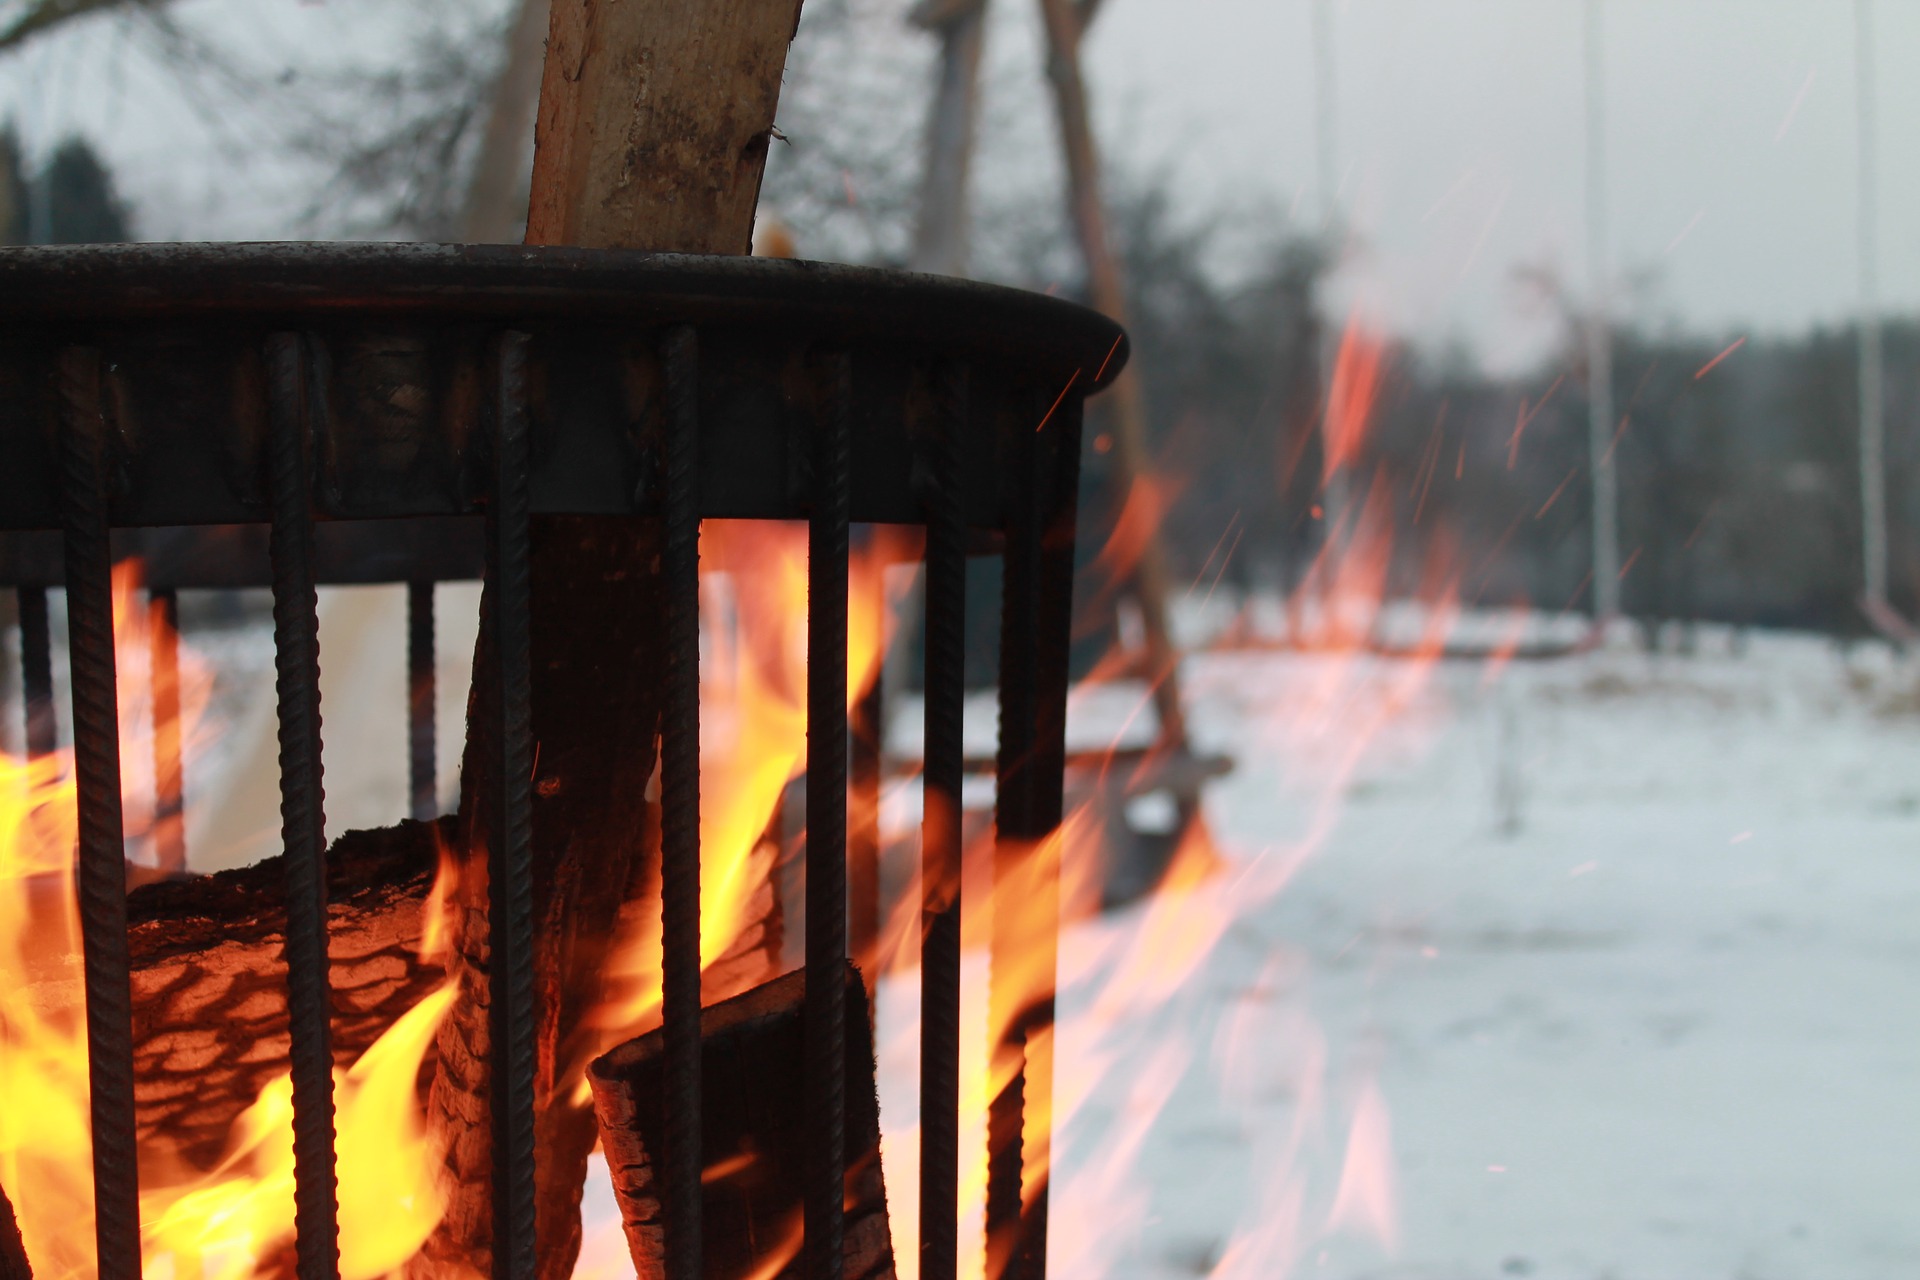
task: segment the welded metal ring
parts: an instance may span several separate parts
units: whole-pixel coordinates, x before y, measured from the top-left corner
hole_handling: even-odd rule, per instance
[[[490,337],[507,326],[528,332],[535,513],[657,513],[666,397],[656,338],[668,325],[693,325],[701,335],[699,508],[704,517],[804,518],[810,503],[809,427],[819,393],[811,352],[831,345],[853,357],[853,519],[918,523],[914,446],[936,416],[939,362],[958,358],[974,371],[961,459],[965,517],[974,527],[998,527],[1016,437],[1038,430],[1062,395],[1078,398],[1110,382],[1127,358],[1126,337],[1113,321],[1060,299],[976,283],[834,264],[542,247],[336,244],[45,246],[0,250],[0,530],[56,527],[54,354],[60,346],[85,345],[103,353],[113,523],[122,526],[261,522],[267,517],[265,335],[292,329],[308,343],[316,516],[326,520],[468,515],[483,509],[492,429],[487,384]]]

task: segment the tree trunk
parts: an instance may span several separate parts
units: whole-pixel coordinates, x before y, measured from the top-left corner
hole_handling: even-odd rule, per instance
[[[487,123],[461,212],[461,239],[469,243],[511,243],[518,233],[526,207],[521,203],[541,79],[550,0],[518,0],[512,24],[507,28],[502,65],[489,102]]]

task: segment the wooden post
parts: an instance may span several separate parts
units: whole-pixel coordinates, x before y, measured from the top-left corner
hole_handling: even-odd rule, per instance
[[[1123,324],[1127,321],[1124,276],[1109,240],[1100,184],[1098,156],[1079,59],[1080,38],[1094,10],[1086,0],[1039,0],[1048,42],[1047,74],[1054,99],[1068,181],[1069,218],[1086,265],[1091,306]],[[1176,650],[1167,623],[1167,571],[1157,532],[1147,539],[1133,578],[1141,613],[1148,670],[1163,748],[1184,754],[1188,744]],[[1118,375],[1102,404],[1110,408],[1116,466],[1122,480],[1131,484],[1147,472],[1147,411],[1143,384],[1132,363]],[[1198,791],[1183,791],[1175,796],[1183,826],[1198,815]]]
[[[519,203],[539,92],[549,16],[549,0],[519,0],[513,21],[506,31],[503,62],[493,87],[486,126],[461,211],[460,237],[467,243],[510,243],[516,236],[525,207]]]
[[[747,254],[786,53],[799,21],[800,0],[743,0],[719,6],[699,0],[556,0],[553,6],[538,121],[527,243],[705,253]]]
[[[966,275],[969,255],[969,183],[979,99],[979,70],[984,44],[987,0],[924,0],[908,15],[911,23],[938,33],[942,44],[935,93],[927,125],[926,165],[910,266],[915,270],[954,276]]]
[[[566,1280],[579,1247],[579,1202],[595,1125],[578,1087],[599,1034],[584,1023],[599,998],[600,964],[627,896],[658,879],[657,846],[638,853],[660,709],[658,523],[629,518],[555,517],[532,520],[532,722],[539,748],[534,785],[537,1197],[541,1280]],[[746,253],[786,51],[797,26],[800,0],[742,0],[722,6],[691,0],[553,0],[537,121],[527,243],[705,253]],[[460,977],[460,996],[441,1027],[429,1111],[446,1146],[448,1213],[409,1271],[416,1276],[485,1276],[492,1266],[485,871],[491,672],[491,628],[481,627],[458,820],[467,861],[454,906],[452,971]]]

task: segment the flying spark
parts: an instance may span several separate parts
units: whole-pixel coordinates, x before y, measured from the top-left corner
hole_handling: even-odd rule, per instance
[[[1535,514],[1534,520],[1542,518],[1555,503],[1578,473],[1581,468],[1576,464]]]
[[[1670,255],[1698,226],[1703,220],[1707,211],[1704,207],[1695,212],[1692,217],[1669,243],[1664,252]]]
[[[1036,434],[1043,430],[1078,379],[1081,371],[1076,369],[1039,424],[1036,428]]]
[[[1815,82],[1816,70],[1810,67],[1805,79],[1791,101],[1777,129],[1773,140],[1777,143],[1783,139],[1798,113]]]
[[[1694,375],[1694,380],[1699,381],[1710,371],[1740,348],[1747,341],[1746,337],[1742,336],[1701,367]]]

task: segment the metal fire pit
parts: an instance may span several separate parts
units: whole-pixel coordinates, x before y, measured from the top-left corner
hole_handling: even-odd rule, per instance
[[[950,800],[926,806],[922,882],[929,886],[923,967],[921,1274],[952,1277],[957,1233],[959,936],[958,867],[965,555],[986,540],[1004,559],[996,825],[1009,858],[1060,824],[1074,511],[1083,402],[1125,363],[1126,338],[1113,322],[1063,301],[977,284],[822,264],[543,248],[355,245],[52,247],[0,250],[0,531],[59,530],[69,618],[98,1251],[102,1276],[137,1276],[140,1264],[131,1023],[110,581],[114,528],[268,525],[278,674],[300,1274],[336,1274],[315,586],[327,566],[315,522],[392,521],[384,544],[404,562],[419,519],[482,516],[499,667],[501,840],[492,860],[496,1275],[534,1275],[528,576],[531,513],[629,515],[664,521],[669,651],[662,722],[664,1031],[672,1096],[699,1097],[698,536],[703,517],[810,521],[810,653],[845,653],[850,522],[904,523],[926,527],[926,785]],[[842,1209],[841,1096],[827,1037],[845,1016],[847,719],[844,662],[822,662],[809,672],[807,1016],[812,1155],[806,1174],[808,1237],[837,1241]],[[988,1228],[1028,1276],[1045,1269],[1045,1188],[1022,1214],[1020,1081],[992,1101]],[[698,1275],[698,1133],[671,1144],[661,1170],[673,1274]],[[809,1249],[818,1269],[837,1275],[838,1249]],[[1044,1007],[1021,1019],[1029,1030],[1052,1020]]]

